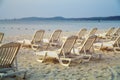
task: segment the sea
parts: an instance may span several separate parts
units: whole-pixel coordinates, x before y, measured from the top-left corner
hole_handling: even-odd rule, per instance
[[[106,30],[110,28],[110,27],[114,27],[116,28],[120,27],[120,21],[79,21],[63,20],[41,20],[39,21],[0,21],[0,32],[2,32],[7,36],[23,35],[27,34],[31,35],[32,34],[37,30],[43,29],[47,32],[51,32],[57,29],[60,29],[65,32],[75,31],[79,31],[80,29],[85,28],[89,30],[95,27],[96,27],[100,30]]]

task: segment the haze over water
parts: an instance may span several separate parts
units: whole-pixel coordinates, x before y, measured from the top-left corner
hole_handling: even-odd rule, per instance
[[[61,29],[66,32],[73,31],[77,31],[77,32],[82,28],[87,28],[89,30],[95,27],[97,27],[97,28],[102,30],[107,29],[111,27],[120,27],[120,21],[100,21],[102,22],[94,21],[52,21],[48,20],[46,21],[42,20],[44,21],[26,21],[22,22],[21,20],[21,22],[19,21],[13,22],[15,21],[11,22],[0,22],[0,31],[5,33],[6,36],[13,35],[24,35],[26,34],[33,35],[33,34],[36,30],[43,29],[47,31],[45,32],[50,32],[51,30],[51,32],[56,29]]]

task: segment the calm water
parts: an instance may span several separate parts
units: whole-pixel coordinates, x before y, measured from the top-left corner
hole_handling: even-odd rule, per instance
[[[94,21],[23,21],[25,22],[21,21],[1,21],[0,24],[0,32],[4,32],[6,36],[13,35],[13,36],[16,35],[31,34],[33,34],[36,30],[43,29],[47,31],[45,32],[50,31],[52,31],[56,29],[62,29],[64,31],[78,31],[82,28],[85,28],[90,29],[94,27],[97,27],[99,29],[107,29],[111,27],[120,27],[120,21],[100,21],[102,22]]]

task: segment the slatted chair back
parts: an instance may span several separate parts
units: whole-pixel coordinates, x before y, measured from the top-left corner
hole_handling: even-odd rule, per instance
[[[4,36],[4,33],[1,33],[0,31],[0,42],[1,44]]]
[[[111,28],[106,32],[106,36],[110,36],[112,33],[113,35],[113,33],[115,29],[113,26],[112,28]]]
[[[71,51],[74,46],[74,44],[75,44],[78,37],[76,36],[72,36],[68,37],[64,43],[61,48],[60,54],[65,56],[66,54],[71,52]]]
[[[89,33],[89,35],[87,36],[95,35],[96,31],[97,33],[97,28],[93,28]]]
[[[80,30],[77,35],[78,35],[78,39],[80,39],[84,36],[87,31],[87,30],[88,29],[84,28]]]
[[[79,52],[82,53],[82,52],[86,52],[90,51],[91,47],[92,49],[93,44],[97,38],[97,36],[96,35],[92,35],[88,37],[85,41],[81,47]]]
[[[119,36],[120,34],[120,28],[118,28],[114,33],[115,36]]]
[[[49,42],[55,42],[59,40],[60,39],[60,35],[62,31],[63,30],[57,29],[59,30],[55,30],[52,34],[50,38]]]
[[[43,35],[44,37],[45,30],[40,30],[36,31],[36,32],[33,37],[32,41],[33,45],[35,43],[40,43],[43,39]]]
[[[120,47],[120,34],[115,40],[113,46]]]
[[[0,68],[9,68],[13,66],[13,61],[14,61],[19,50],[21,45],[20,43],[14,43],[13,42],[5,44],[0,47]]]

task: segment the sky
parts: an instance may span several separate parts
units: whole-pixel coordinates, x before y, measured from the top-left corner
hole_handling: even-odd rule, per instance
[[[67,18],[76,18],[93,17],[100,17],[113,16],[120,15],[120,0],[0,0],[0,19],[11,19],[15,18],[32,17],[50,17],[61,16]]]

